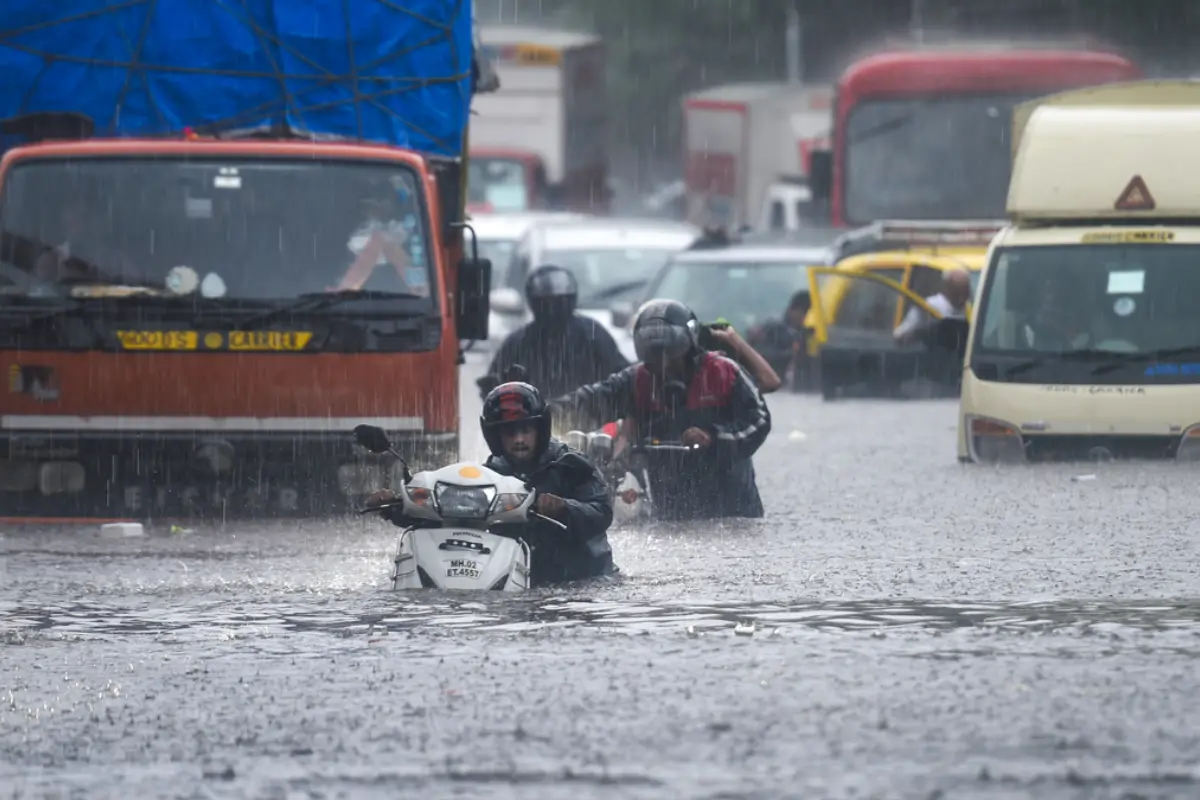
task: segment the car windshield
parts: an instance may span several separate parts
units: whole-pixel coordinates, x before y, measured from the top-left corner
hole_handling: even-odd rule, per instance
[[[514,159],[472,157],[469,161],[468,172],[468,203],[483,207],[492,212],[522,212],[528,210],[529,204],[526,185],[525,166],[521,161]]]
[[[884,219],[1003,219],[1011,167],[1011,130],[1013,106],[1035,95],[958,96],[936,99],[917,98],[868,100],[856,105],[847,118],[845,160],[845,215],[854,225]]]
[[[412,294],[431,299],[430,243],[416,174],[403,166],[329,161],[155,156],[151,158],[44,160],[17,163],[5,178],[0,213],[0,259],[8,263],[14,292],[103,296],[131,286],[147,287],[152,293],[198,293],[213,299],[291,300],[302,294],[355,289]]]
[[[976,354],[1056,355],[1100,351],[1151,357],[1154,352],[1200,345],[1200,314],[1196,314],[1196,298],[1200,296],[1200,245],[1124,244],[1018,247],[999,249],[978,312]]]
[[[493,288],[503,286],[517,241],[506,239],[487,239],[479,238],[477,242],[479,257],[490,261],[492,265],[492,273],[491,284]]]
[[[579,308],[607,308],[614,302],[638,295],[655,276],[676,249],[652,248],[615,248],[568,250],[548,250],[541,255],[541,263],[559,266],[571,271],[579,284]]]
[[[708,322],[723,318],[742,331],[768,320],[781,319],[792,296],[797,290],[808,289],[807,265],[798,263],[700,263],[677,260],[672,263],[653,292],[653,296],[677,300],[690,307],[700,320]]]

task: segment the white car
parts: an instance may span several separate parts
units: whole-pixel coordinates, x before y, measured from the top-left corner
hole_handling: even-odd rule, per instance
[[[641,303],[653,298],[677,300],[691,308],[701,322],[710,323],[722,318],[728,321],[742,334],[765,321],[782,317],[792,295],[797,292],[809,293],[808,267],[829,265],[834,259],[833,247],[816,244],[800,244],[780,241],[775,243],[733,243],[726,246],[691,249],[674,255],[650,283],[632,300],[623,300],[614,304],[609,317],[621,330],[614,337],[623,350],[632,349],[631,324],[633,313]]]
[[[504,213],[472,213],[469,223],[476,235],[479,257],[492,261],[492,289],[503,286],[516,245],[535,222],[546,220],[567,220],[586,219],[585,215],[571,212],[549,211],[531,211]],[[489,319],[489,347],[495,347],[502,340],[505,320],[493,310]],[[469,256],[471,244],[470,233],[466,233],[465,245]]]
[[[588,218],[579,220],[545,220],[533,224],[518,244],[503,282],[497,281],[490,299],[492,312],[502,319],[503,333],[493,327],[489,338],[495,348],[506,335],[532,319],[523,293],[528,273],[536,267],[552,264],[571,271],[579,285],[578,311],[599,321],[614,336],[627,358],[634,360],[632,345],[626,336],[623,344],[618,326],[613,325],[611,306],[618,301],[639,295],[672,255],[691,245],[700,235],[700,229],[687,223],[657,220],[609,218]]]

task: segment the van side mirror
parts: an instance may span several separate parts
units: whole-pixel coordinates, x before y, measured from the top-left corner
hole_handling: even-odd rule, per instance
[[[492,265],[489,259],[464,258],[458,264],[458,286],[456,315],[457,335],[460,340],[487,340],[489,331],[490,295]]]
[[[610,312],[612,316],[612,323],[615,328],[623,328],[629,324],[634,312],[633,304],[626,301],[622,301],[614,304],[610,308]]]
[[[823,202],[831,199],[833,179],[833,173],[832,150],[825,149],[823,150],[815,150],[810,153],[808,184],[812,195],[812,200]]]
[[[524,310],[524,300],[520,292],[510,287],[503,287],[491,290],[490,297],[491,308],[499,313],[509,315],[520,315]]]

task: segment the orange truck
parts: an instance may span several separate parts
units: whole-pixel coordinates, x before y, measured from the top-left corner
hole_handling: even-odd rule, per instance
[[[189,0],[158,8],[124,3],[97,13],[83,0],[44,4],[14,0],[23,27],[0,35],[0,118],[0,291],[0,521],[326,516],[347,509],[392,469],[358,451],[350,432],[357,423],[381,425],[414,463],[443,463],[458,457],[460,342],[487,338],[489,263],[474,257],[464,213],[467,123],[475,72],[470,6],[433,0],[367,0],[274,10],[260,19],[240,6]],[[133,57],[120,31],[143,34]]]

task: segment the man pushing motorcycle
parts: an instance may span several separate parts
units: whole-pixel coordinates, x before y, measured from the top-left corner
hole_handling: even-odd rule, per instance
[[[657,517],[680,519],[763,516],[763,507],[755,480],[752,457],[771,430],[771,416],[761,393],[740,365],[717,353],[706,351],[699,342],[697,317],[687,306],[673,300],[654,300],[643,305],[633,326],[633,338],[639,362],[602,380],[555,399],[550,404],[591,416],[597,424],[623,418],[633,421],[635,442],[677,442],[686,447],[669,450],[647,449],[647,471]]]
[[[492,389],[485,398],[480,419],[483,434],[491,453],[484,465],[495,472],[520,478],[538,492],[535,511],[565,524],[566,530],[534,517],[519,534],[531,548],[531,584],[535,587],[616,573],[607,531],[613,520],[612,503],[603,477],[587,457],[551,437],[551,411],[535,387],[525,383],[507,382]],[[384,518],[404,528],[412,523],[401,515],[399,506],[382,511]],[[386,490],[371,495],[367,505],[377,505],[396,498],[393,492]]]

